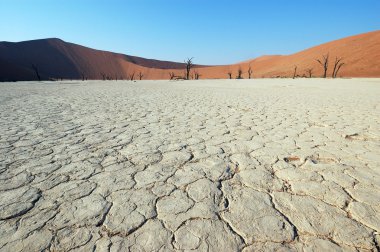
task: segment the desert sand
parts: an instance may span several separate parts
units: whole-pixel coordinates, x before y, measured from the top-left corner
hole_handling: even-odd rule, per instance
[[[90,79],[103,79],[103,75],[113,79],[131,79],[132,74],[137,80],[139,73],[143,74],[143,79],[155,80],[159,79],[168,80],[170,73],[184,77],[185,65],[181,63],[155,60],[98,50],[71,43],[58,39],[42,39],[15,43],[5,42],[0,42],[0,81],[25,80],[37,80],[32,64],[36,65],[43,79],[55,78],[60,79],[80,79],[84,77]],[[196,71],[201,75],[201,79],[228,79],[228,72],[232,73],[233,78],[236,77],[238,69],[242,69],[244,78],[248,78],[248,70],[251,65],[253,78],[293,77],[295,65],[297,67],[297,76],[309,75],[307,70],[312,69],[312,77],[321,77],[324,69],[317,63],[316,59],[321,59],[323,55],[330,54],[328,76],[332,75],[336,57],[341,58],[345,64],[339,72],[338,77],[380,77],[380,30],[344,38],[326,43],[289,55],[278,55],[264,56],[239,63],[219,66],[197,66],[193,69],[192,74]],[[199,64],[195,56],[194,63]]]
[[[168,251],[196,250],[206,251],[271,251],[281,248],[292,251],[376,251],[380,247],[380,79],[255,79],[251,80],[146,81],[93,81],[14,83],[0,83],[0,251],[67,251],[71,249],[82,251]]]

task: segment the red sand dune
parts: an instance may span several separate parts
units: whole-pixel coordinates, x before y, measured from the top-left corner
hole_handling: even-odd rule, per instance
[[[154,60],[97,50],[70,43],[57,39],[44,39],[16,43],[6,42],[0,42],[0,81],[21,80],[35,80],[36,76],[33,71],[32,64],[36,65],[43,79],[53,78],[80,79],[84,76],[89,79],[102,79],[102,74],[114,79],[128,79],[134,72],[136,80],[140,72],[144,75],[143,79],[168,79],[170,72],[183,76],[185,67],[183,63]],[[318,77],[322,75],[322,67],[318,65],[315,59],[320,58],[325,54],[330,53],[330,64],[328,75],[331,76],[334,61],[336,56],[343,57],[344,65],[338,75],[345,77],[380,77],[380,31],[376,31],[345,38],[324,44],[290,55],[268,55],[236,64],[219,66],[198,66],[193,70],[199,72],[202,78],[228,78],[228,72],[232,72],[236,78],[238,68],[242,67],[244,79],[248,77],[247,71],[250,64],[253,70],[253,77],[257,78],[266,77],[292,77],[295,65],[297,67],[297,74],[301,76],[306,74],[306,68],[313,68],[313,76]]]

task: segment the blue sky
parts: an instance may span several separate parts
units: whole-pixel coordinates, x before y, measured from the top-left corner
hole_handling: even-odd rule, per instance
[[[290,54],[318,44],[352,35],[380,29],[380,0],[264,0],[258,1],[250,0],[104,0],[0,0],[0,41],[19,41],[52,37],[57,37],[67,41],[95,48],[150,58],[178,61],[188,57],[194,57],[194,62],[202,64],[222,64],[233,63],[268,54]]]

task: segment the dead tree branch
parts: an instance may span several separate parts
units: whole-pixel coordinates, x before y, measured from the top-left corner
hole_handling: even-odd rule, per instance
[[[339,70],[340,70],[340,68],[346,63],[340,62],[344,59],[342,57],[338,58],[337,56],[334,63],[333,73],[332,74],[332,78],[336,78],[337,75]]]
[[[243,72],[241,67],[239,66],[238,70],[238,74],[236,78],[237,79],[242,79],[242,76]]]
[[[38,81],[41,81],[41,79],[38,69],[36,65],[32,64],[32,67],[37,77]]]
[[[249,65],[248,71],[249,79],[251,79],[251,76],[253,72],[251,65]]]
[[[321,59],[316,59],[317,62],[323,67],[324,71],[323,78],[326,78],[327,77],[327,73],[329,61],[329,52],[327,55],[323,55],[323,58]]]
[[[142,72],[139,72],[139,76],[138,74],[139,78],[139,80],[142,80],[143,76],[144,76]]]
[[[309,68],[307,70],[306,68],[306,72],[308,73],[309,78],[312,78],[313,68]]]
[[[133,72],[133,73],[129,75],[129,78],[132,82],[134,80],[135,72]]]
[[[186,80],[189,80],[190,76],[190,72],[194,65],[192,60],[194,59],[192,58],[188,58],[188,59],[184,61],[186,65]]]
[[[198,71],[194,71],[195,80],[199,80],[199,79],[201,75],[201,73],[200,75]]]
[[[295,64],[294,68],[293,79],[295,79],[297,75],[297,67]]]

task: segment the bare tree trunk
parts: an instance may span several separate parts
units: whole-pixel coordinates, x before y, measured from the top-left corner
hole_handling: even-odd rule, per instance
[[[340,58],[336,57],[334,65],[333,73],[332,74],[332,78],[336,78],[338,69],[339,64],[340,65],[343,58]],[[340,68],[342,65],[339,67]]]
[[[242,75],[243,71],[242,71],[241,67],[239,67],[238,72],[238,74],[236,78],[238,79],[242,79]]]
[[[323,78],[326,78],[327,76],[328,64],[329,64],[328,60],[329,62],[329,52],[327,55],[323,55],[323,59],[322,60],[318,59],[316,61],[323,67],[324,71]]]
[[[313,78],[312,77],[313,68],[309,68],[306,70],[309,76],[309,78]]]
[[[229,78],[230,79],[232,79],[232,72],[228,72]]]
[[[183,62],[187,63],[186,64],[186,80],[189,80],[190,76],[191,67],[192,69],[194,65],[192,59],[193,61],[193,58],[189,58]]]
[[[174,72],[170,72],[169,74],[170,78],[170,80],[173,80],[175,76]]]
[[[131,75],[130,73],[130,80],[133,81],[134,79],[135,72],[134,74],[134,71]]]
[[[296,77],[297,71],[297,66],[295,66],[294,69],[293,79],[297,78]]]
[[[35,72],[35,73],[37,77],[38,81],[41,81],[41,79],[38,69],[36,65],[32,64],[32,67]]]
[[[248,71],[249,79],[251,79],[251,76],[253,72],[250,64],[249,67]]]
[[[334,78],[336,78],[339,71],[342,66],[346,64],[342,62],[342,63],[339,64],[335,72]]]
[[[144,75],[143,76],[142,72],[139,72],[139,80],[143,80],[142,79]]]
[[[201,75],[198,73],[200,72],[194,71],[195,80],[199,80],[199,79]]]

